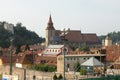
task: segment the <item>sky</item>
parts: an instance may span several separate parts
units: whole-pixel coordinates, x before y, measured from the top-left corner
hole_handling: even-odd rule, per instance
[[[45,31],[50,14],[51,14],[55,29],[57,30],[61,30],[70,28],[72,30],[81,30],[82,33],[96,33],[98,36],[103,35],[107,35],[107,33],[115,31],[120,31],[120,0],[0,0],[0,21],[5,21],[12,24],[16,25],[16,23],[21,22],[23,26],[24,26],[29,30],[36,32],[40,37],[45,37]]]

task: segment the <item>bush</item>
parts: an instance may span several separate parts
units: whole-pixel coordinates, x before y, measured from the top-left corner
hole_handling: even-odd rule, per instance
[[[57,71],[56,70],[56,66],[47,65],[43,64],[38,64],[40,65],[35,65],[30,68],[32,69],[40,71],[51,72]]]
[[[57,75],[55,74],[54,73],[53,80],[57,80]]]
[[[2,74],[0,74],[0,79],[2,79]]]
[[[63,78],[64,77],[60,74],[58,78],[58,80],[62,80]]]
[[[80,73],[81,75],[85,75],[86,73],[84,68],[83,67],[80,69]]]

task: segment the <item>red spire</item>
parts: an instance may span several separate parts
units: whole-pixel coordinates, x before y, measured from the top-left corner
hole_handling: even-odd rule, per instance
[[[50,15],[47,27],[46,29],[49,30],[55,30],[55,28],[54,28],[51,16],[51,13]]]

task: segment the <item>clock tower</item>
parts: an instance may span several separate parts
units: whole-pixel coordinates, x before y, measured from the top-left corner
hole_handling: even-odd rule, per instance
[[[47,26],[46,31],[46,48],[50,43],[51,45],[54,41],[55,33],[55,28],[54,28],[52,20],[51,15],[50,15]]]

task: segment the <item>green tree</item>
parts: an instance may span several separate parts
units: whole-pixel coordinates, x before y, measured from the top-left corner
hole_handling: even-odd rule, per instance
[[[62,80],[63,78],[64,77],[60,74],[58,78],[58,80]]]
[[[74,69],[75,72],[79,72],[81,67],[79,62],[78,60],[75,64]]]
[[[81,75],[85,75],[86,73],[84,68],[83,67],[80,69],[80,73]]]
[[[19,44],[16,49],[16,53],[17,55],[20,51],[21,53],[21,46]]]
[[[113,43],[114,44],[118,42],[120,42],[120,31],[116,32],[114,31],[112,32],[111,32],[106,35],[102,35],[98,37],[101,43],[103,39],[104,41],[105,39],[105,38],[108,34]]]
[[[30,68],[35,70],[47,72],[52,72],[56,71],[56,66],[49,65],[43,64],[38,64],[40,65],[35,65]],[[34,69],[34,67],[35,67],[35,68]]]
[[[54,74],[53,79],[53,80],[57,80],[58,79],[56,74]]]
[[[28,44],[26,44],[25,49],[26,50],[30,50],[30,48]]]
[[[2,24],[0,24],[0,47],[7,48],[10,46],[10,37],[14,36],[14,39],[13,44],[16,48],[18,45],[22,45],[21,46],[26,44],[27,43],[29,45],[41,43],[45,41],[45,38],[40,37],[34,32],[26,29],[26,27],[21,24],[23,23],[17,23],[16,26],[12,27],[14,28],[14,34],[13,36],[8,29],[7,31],[4,27],[4,23],[6,22],[2,22]]]
[[[72,50],[75,51],[77,47],[75,45],[71,44],[69,45]]]
[[[89,51],[89,48],[85,43],[83,44],[82,45],[80,48],[81,51]]]

